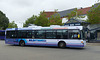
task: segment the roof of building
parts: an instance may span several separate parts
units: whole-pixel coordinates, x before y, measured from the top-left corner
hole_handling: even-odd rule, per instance
[[[95,3],[91,9],[98,7],[100,4],[100,3],[96,3],[96,5]],[[90,9],[90,11],[91,11],[91,10]]]
[[[55,12],[54,12],[44,12],[45,15],[46,13],[46,17],[52,17],[50,16],[55,14]]]
[[[60,17],[64,17],[67,16],[68,13],[72,13],[70,12],[73,11],[75,8],[67,10],[56,12],[56,13],[60,14]],[[46,17],[51,17],[51,15],[56,15],[55,12],[44,12],[46,15]]]
[[[71,9],[70,9],[62,11],[56,12],[56,13],[60,14],[61,19],[62,17],[66,17],[68,15],[66,14],[72,13],[70,12],[75,10],[75,8]],[[92,7],[86,7],[88,8],[84,8],[78,9],[78,12],[81,12],[80,15],[86,15],[88,12],[88,10],[89,12]],[[55,12],[44,12],[46,15],[46,17],[51,17],[51,15],[56,15]]]
[[[89,23],[84,21],[83,20],[75,19],[70,19],[70,20],[66,22],[66,24],[73,23]]]
[[[59,15],[60,13],[60,17],[64,17],[68,15],[67,14],[71,13],[71,10],[72,12],[75,8],[71,9],[70,9],[58,12]]]
[[[88,8],[84,8],[78,9],[78,12],[81,12],[80,15],[85,15],[89,12],[87,11],[90,11],[91,7],[86,7]]]
[[[94,7],[98,7],[100,4],[100,3],[96,3],[95,5],[94,3]]]
[[[100,24],[90,24],[92,25],[88,25],[88,29],[92,31],[93,30],[95,30],[100,29]]]

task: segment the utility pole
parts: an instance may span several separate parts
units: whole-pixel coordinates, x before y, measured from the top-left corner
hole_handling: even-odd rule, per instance
[[[76,19],[78,14],[77,12],[78,11],[74,11],[76,14]]]

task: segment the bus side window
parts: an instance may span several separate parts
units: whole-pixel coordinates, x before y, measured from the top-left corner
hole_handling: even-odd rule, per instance
[[[35,32],[33,31],[32,31],[32,36],[33,40],[35,37],[34,34],[35,36]]]
[[[45,39],[45,31],[41,31],[37,30],[36,32],[35,30],[35,38],[40,39]]]
[[[57,30],[57,33],[56,38],[58,39],[62,39],[63,37],[62,31],[63,32],[64,31],[60,30]]]
[[[33,31],[30,30],[28,31],[27,32],[27,38],[32,38],[32,33],[31,32]]]
[[[68,39],[68,30],[63,30],[63,39]]]
[[[47,30],[46,33],[46,39],[56,39],[57,35],[56,37],[56,30]]]
[[[69,39],[79,39],[80,38],[79,31],[80,30],[70,30],[68,31],[69,33]]]

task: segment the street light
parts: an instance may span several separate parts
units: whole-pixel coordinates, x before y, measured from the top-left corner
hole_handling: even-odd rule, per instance
[[[76,19],[77,17],[77,13],[78,15],[77,11],[73,11],[76,13]]]
[[[19,27],[22,28],[23,26],[23,22],[18,22]]]

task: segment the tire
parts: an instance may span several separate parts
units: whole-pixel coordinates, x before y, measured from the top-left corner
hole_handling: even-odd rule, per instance
[[[25,46],[25,42],[24,41],[20,41],[19,44],[21,46]]]
[[[66,47],[66,43],[64,42],[59,42],[58,46],[61,48],[65,48]]]

